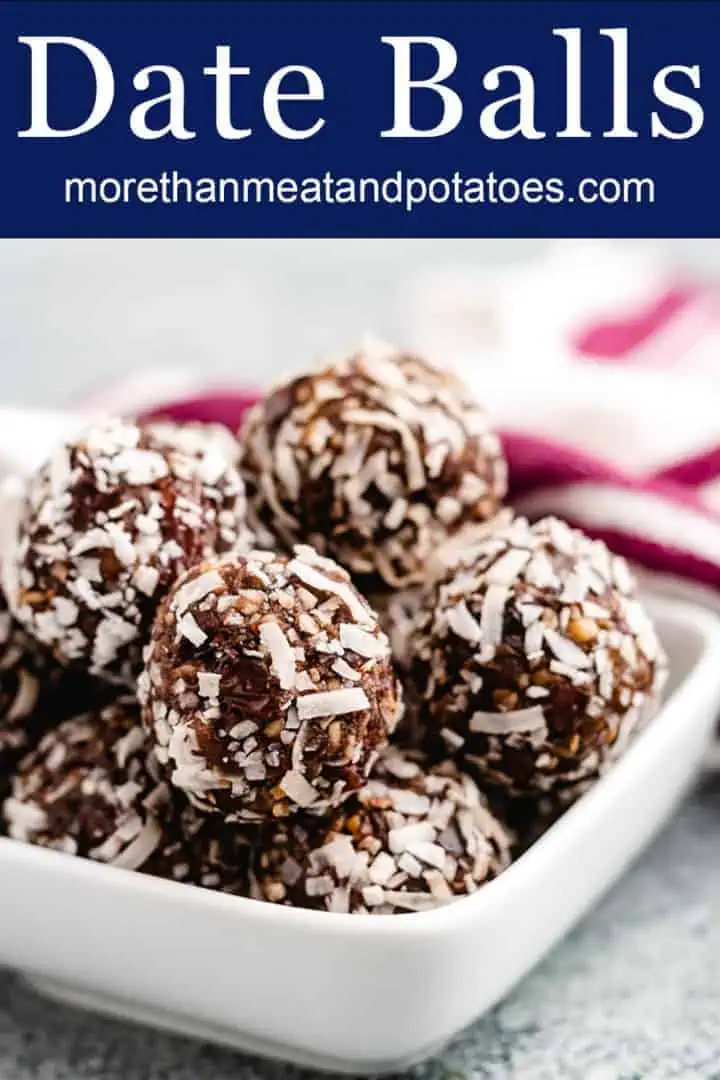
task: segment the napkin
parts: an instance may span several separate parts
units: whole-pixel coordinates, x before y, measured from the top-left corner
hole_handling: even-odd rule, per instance
[[[404,306],[409,344],[456,370],[484,401],[502,435],[509,460],[512,504],[534,517],[554,512],[596,536],[660,579],[663,588],[720,610],[720,290],[715,284],[682,279],[652,248],[591,243],[558,244],[536,260],[497,270],[439,269],[406,285]],[[254,398],[240,386],[208,386],[200,371],[159,367],[97,387],[63,413],[0,408],[0,476],[30,470],[61,440],[92,416],[109,411],[155,413],[181,420],[216,421],[235,428]]]
[[[449,362],[484,399],[503,435],[510,466],[511,498],[518,509],[533,516],[558,513],[649,571],[662,575],[662,587],[720,609],[720,290],[717,285],[680,275],[653,247],[583,242],[557,244],[535,261],[490,272],[470,268],[437,270],[411,283],[405,296],[408,336],[414,345]]]

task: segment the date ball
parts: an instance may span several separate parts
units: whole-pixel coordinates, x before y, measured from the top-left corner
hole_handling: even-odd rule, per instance
[[[257,530],[265,529],[289,546],[299,540],[312,544],[318,551],[332,555],[358,579],[366,579],[370,587],[401,587],[422,579],[435,549],[462,528],[492,517],[506,492],[506,465],[498,438],[490,429],[483,410],[457,379],[417,357],[403,354],[381,343],[369,343],[357,353],[312,374],[303,375],[273,391],[249,413],[240,433],[240,468],[247,486],[251,520]]]
[[[322,814],[364,783],[373,762],[393,730],[401,712],[400,691],[392,669],[389,643],[368,603],[357,593],[344,569],[305,546],[298,546],[292,558],[261,551],[227,556],[195,567],[176,583],[158,611],[139,684],[144,720],[173,784],[184,791],[198,810],[223,813],[229,820],[254,822],[300,809]]]
[[[429,736],[440,736],[445,750],[459,754],[484,780],[516,794],[548,790],[593,776],[624,747],[632,734],[652,715],[665,675],[665,660],[653,627],[636,595],[635,585],[624,560],[611,554],[605,545],[550,517],[532,525],[522,517],[465,552],[458,564],[426,596],[427,609],[413,637],[413,681]]]
[[[22,841],[138,870],[160,844],[162,833],[160,822],[169,802],[168,787],[153,764],[148,741],[131,699],[114,703],[99,712],[70,718],[45,735],[37,748],[22,761],[14,778],[11,797],[3,805],[9,836]]]
[[[11,838],[124,868],[230,891],[247,891],[248,843],[239,830],[224,832],[177,799],[162,776],[150,742],[140,723],[137,703],[128,697],[96,712],[73,717],[46,734],[37,748],[20,763],[2,812]]]
[[[172,802],[172,815],[170,821],[165,824],[161,843],[142,869],[144,873],[170,880],[236,895],[250,896],[250,863],[252,836],[249,831],[228,824],[219,817],[199,813],[183,798],[182,807],[176,795]]]
[[[8,764],[17,753],[25,750],[30,742],[35,724],[35,718],[47,694],[52,692],[58,680],[58,667],[52,660],[18,625],[13,619],[0,592],[0,791]]]
[[[131,680],[140,666],[142,646],[158,602],[177,576],[195,562],[247,542],[244,487],[222,444],[211,434],[204,440],[197,430],[166,424],[156,427],[115,419],[93,427],[77,441],[64,445],[31,480],[19,526],[9,595],[15,615],[31,635],[50,648],[63,664],[83,667],[110,678]]]
[[[272,902],[337,912],[388,914],[428,910],[468,894],[496,876],[510,863],[511,834],[489,809],[474,781],[448,762],[425,772],[421,760],[392,748],[380,761],[369,783],[328,821],[314,822],[296,818],[265,827],[262,840],[253,853],[251,896]]]
[[[49,725],[57,723],[66,715],[99,699],[98,688],[91,679],[62,668],[47,650],[34,641],[12,617],[0,589],[0,796],[5,795],[14,764],[37,742]]]

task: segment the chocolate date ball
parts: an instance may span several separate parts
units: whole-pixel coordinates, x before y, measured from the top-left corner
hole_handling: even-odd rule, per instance
[[[377,613],[379,622],[390,642],[393,659],[399,672],[404,672],[411,666],[412,656],[412,638],[424,600],[424,591],[422,586],[412,586],[405,589],[373,594],[367,598]]]
[[[187,801],[182,807],[176,795],[172,801],[172,812],[169,821],[164,823],[162,840],[150,859],[143,865],[142,872],[166,879],[236,895],[250,896],[250,864],[252,836],[248,831],[228,824],[219,817],[199,813]]]
[[[393,748],[380,760],[369,783],[328,821],[315,822],[294,818],[266,827],[253,854],[251,896],[267,901],[336,912],[388,914],[428,910],[473,892],[502,871],[510,863],[511,833],[490,811],[474,781],[448,762],[425,772],[422,760]]]
[[[0,590],[0,792],[2,792],[13,758],[24,751],[32,740],[37,725],[35,719],[44,699],[55,689],[61,669],[24,631],[12,618]]]
[[[260,551],[230,555],[195,567],[176,583],[158,611],[138,686],[145,724],[155,739],[158,754],[172,781],[201,811],[220,812],[232,821],[257,822],[301,809],[323,813],[364,782],[372,763],[393,730],[401,712],[400,691],[391,665],[389,644],[367,602],[357,593],[344,569],[300,545],[292,557]]]
[[[193,562],[248,542],[243,484],[220,441],[213,434],[204,439],[198,431],[164,423],[157,427],[112,419],[89,429],[81,439],[61,447],[49,462],[32,477],[20,521],[14,562],[9,575],[9,595],[14,614],[32,636],[52,649],[61,663],[82,667],[102,676],[130,681],[140,668],[142,646],[157,604],[173,580]]]
[[[252,525],[267,530],[289,546],[300,539],[333,556],[358,579],[365,579],[373,587],[401,587],[422,579],[435,548],[463,527],[491,518],[506,492],[506,465],[498,437],[490,430],[483,410],[456,378],[421,359],[398,352],[385,344],[370,342],[355,354],[277,388],[250,411],[240,433],[240,468],[246,484]]]
[[[37,748],[20,763],[13,781],[11,796],[4,802],[3,813],[9,835],[15,839],[124,868],[229,891],[247,891],[249,855],[248,841],[240,831],[223,831],[176,798],[161,774],[150,741],[140,723],[137,702],[128,697],[94,712],[70,718],[45,735]]]
[[[38,742],[45,730],[73,712],[100,701],[103,692],[93,679],[80,673],[70,673],[59,665],[49,651],[33,640],[13,618],[7,607],[4,596],[0,589],[0,798],[6,794],[14,766],[19,759]]]
[[[574,784],[596,774],[604,764],[620,753],[630,737],[652,714],[665,676],[665,658],[652,625],[636,595],[635,586],[624,560],[611,554],[605,545],[550,517],[532,525],[520,517],[464,553],[460,561],[426,596],[426,611],[414,633],[412,677],[429,737],[440,736],[444,751],[458,754],[488,784],[498,785],[511,793],[547,792],[557,785]]]
[[[377,614],[381,627],[388,636],[396,666],[403,674],[411,668],[413,656],[413,635],[419,618],[423,613],[426,603],[426,596],[433,583],[439,580],[460,561],[468,548],[472,548],[486,538],[508,526],[513,519],[513,512],[507,508],[503,508],[489,521],[466,528],[434,550],[425,567],[423,581],[399,589],[371,592],[367,597]]]
[[[68,719],[44,736],[36,750],[23,759],[14,778],[11,797],[4,803],[4,815],[11,838],[133,869],[140,868],[158,846],[162,835],[160,821],[169,801],[168,788],[151,760],[150,746],[131,698],[109,705],[98,713],[89,713]]]

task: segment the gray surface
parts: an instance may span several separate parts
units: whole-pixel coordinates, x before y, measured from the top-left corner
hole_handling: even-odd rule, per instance
[[[158,365],[201,367],[209,378],[227,376],[262,381],[308,358],[353,345],[367,329],[401,341],[409,339],[408,288],[439,265],[505,264],[538,253],[547,242],[527,240],[367,240],[248,241],[236,240],[34,240],[0,241],[0,365],[2,398],[16,404],[50,405],[110,376]],[[720,269],[720,243],[712,240],[661,241],[673,259],[706,273]]]
[[[720,1080],[720,774],[706,777],[662,836],[600,906],[507,1001],[457,1039],[439,1058],[407,1074],[419,1080],[666,1080]],[[307,1073],[121,1024],[45,1002],[9,975],[0,976],[0,1079],[5,1080],[146,1080],[298,1080]]]
[[[51,405],[109,377],[160,365],[202,368],[208,378],[227,376],[261,382],[311,357],[353,346],[366,330],[403,338],[403,294],[407,280],[441,262],[505,261],[527,255],[542,246],[538,241],[393,241],[91,240],[0,241],[0,362],[3,398],[15,404]]]

